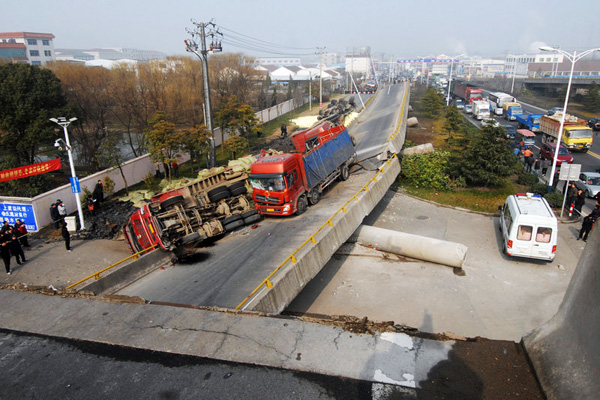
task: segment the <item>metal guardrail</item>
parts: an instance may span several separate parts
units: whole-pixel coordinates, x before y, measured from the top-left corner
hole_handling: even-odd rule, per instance
[[[358,201],[358,196],[361,192],[369,190],[368,186],[373,182],[376,182],[379,175],[385,173],[385,169],[382,167],[377,172],[364,186],[360,189],[339,209],[315,232],[295,250],[272,272],[234,309],[239,310],[262,288],[265,287],[269,289],[273,288],[271,278],[289,262],[293,263],[297,262],[295,255],[305,246],[309,243],[317,244],[315,236],[327,226],[334,226],[333,220],[338,214],[347,212],[346,207],[353,201]],[[406,90],[403,101],[401,111],[401,117],[398,122],[396,129],[387,140],[388,142],[394,138],[400,131],[401,126],[403,122],[403,118],[407,94]],[[384,164],[389,166],[394,158],[397,158],[397,154],[394,153],[390,159]]]
[[[96,279],[96,280],[100,279],[100,274],[128,260],[133,258],[137,259],[139,254],[144,253],[157,247],[158,243],[152,246],[134,254],[128,257],[113,264],[108,267],[101,270],[66,287],[67,290],[75,286],[92,278]]]

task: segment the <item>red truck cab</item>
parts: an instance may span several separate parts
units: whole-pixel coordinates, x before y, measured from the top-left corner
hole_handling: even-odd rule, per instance
[[[297,200],[305,191],[303,164],[301,163],[301,154],[278,154],[263,157],[260,161],[252,165],[252,172],[250,176],[250,182],[253,188],[253,196],[255,200],[255,207],[261,214],[274,215],[292,215],[296,210]]]
[[[124,228],[126,234],[124,235],[131,249],[132,253],[137,253],[154,245],[158,245],[165,250],[169,250],[162,242],[157,232],[156,225],[157,221],[155,221],[149,209],[150,204],[146,204],[141,208],[135,211],[130,217],[128,222]]]

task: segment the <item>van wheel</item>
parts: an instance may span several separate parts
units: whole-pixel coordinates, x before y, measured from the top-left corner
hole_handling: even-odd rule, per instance
[[[297,201],[297,206],[296,215],[300,215],[304,213],[307,209],[307,201],[305,196],[303,194]]]

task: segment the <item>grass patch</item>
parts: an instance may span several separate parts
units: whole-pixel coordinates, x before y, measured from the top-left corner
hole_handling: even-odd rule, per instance
[[[504,187],[492,189],[474,188],[469,188],[452,191],[435,191],[427,188],[405,185],[401,186],[405,192],[413,196],[435,202],[441,204],[468,209],[475,211],[491,213],[497,212],[497,207],[505,202],[506,197],[519,191],[520,185],[516,185],[512,183],[507,183]]]

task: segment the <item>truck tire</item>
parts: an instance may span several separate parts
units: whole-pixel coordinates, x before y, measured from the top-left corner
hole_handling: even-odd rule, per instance
[[[239,214],[235,214],[228,217],[224,218],[221,222],[224,226],[236,221],[241,220],[243,219],[241,215]]]
[[[254,215],[258,214],[258,211],[256,209],[252,209],[252,210],[247,211],[241,214],[241,216],[244,220]]]
[[[207,194],[209,197],[209,198],[216,195],[220,193],[229,193],[229,191],[226,186],[223,185],[215,188],[208,191]]]
[[[244,218],[244,224],[248,225],[254,222],[258,221],[262,219],[262,216],[258,214],[254,214],[256,215],[252,215],[247,218]]]
[[[583,154],[584,153],[587,153],[589,149],[587,148],[585,148],[581,150]]]
[[[349,170],[347,165],[345,164],[341,167],[340,180],[345,181],[349,179]]]
[[[319,191],[316,188],[311,191],[308,201],[309,200],[310,205],[314,205],[318,203],[320,199],[320,195]]]
[[[244,225],[244,221],[241,219],[240,219],[227,224],[225,224],[223,225],[225,230],[229,232],[230,231],[232,231],[239,227]]]
[[[202,239],[202,237],[198,232],[194,232],[185,236],[181,239],[179,241],[179,245],[184,245],[196,242]]]
[[[230,192],[232,196],[238,196],[247,193],[247,189],[245,186],[241,186],[233,189],[230,189]]]
[[[245,189],[245,185],[244,181],[239,181],[233,183],[227,187],[230,192],[238,188],[244,187]]]
[[[183,203],[185,200],[183,196],[179,195],[168,198],[160,203],[160,205],[162,209],[166,209],[169,207],[174,205]]]
[[[308,205],[307,204],[306,196],[304,195],[300,196],[297,201],[296,211],[296,215],[300,215],[304,213],[307,209]]]

